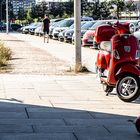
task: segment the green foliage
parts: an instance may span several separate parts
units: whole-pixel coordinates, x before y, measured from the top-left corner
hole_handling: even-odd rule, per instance
[[[26,20],[27,19],[28,20],[32,20],[31,14],[31,10],[30,8],[27,12]]]
[[[122,11],[125,9],[125,1],[123,0],[112,0],[109,2],[110,6],[116,6],[116,8],[115,10],[118,20],[120,16]]]
[[[109,7],[108,6],[108,2],[107,1],[101,2],[99,4],[99,1],[95,1],[93,0],[93,1],[91,4],[90,2],[89,9],[90,14],[93,14],[89,16],[91,16],[95,19],[106,19],[110,14]]]
[[[18,15],[18,19],[20,20],[24,20],[26,17],[26,12],[23,8],[19,8]]]
[[[52,14],[54,18],[58,17],[62,18],[60,17],[64,17],[63,16],[66,11],[65,12],[66,8],[64,5],[66,4],[62,3],[58,3],[60,4],[54,2],[54,4],[53,2],[50,6],[50,7],[49,11],[50,9],[49,13],[51,16]]]
[[[74,2],[70,0],[69,2],[65,2],[64,5],[64,12],[66,16],[70,17],[74,16]]]
[[[5,44],[0,41],[0,66],[4,66],[7,65],[7,61],[11,59],[12,55],[12,52],[10,48],[7,48],[3,45]]]

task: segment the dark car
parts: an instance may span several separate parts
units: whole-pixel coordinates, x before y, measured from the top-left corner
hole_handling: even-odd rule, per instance
[[[15,31],[19,30],[22,26],[19,24],[12,23],[11,25],[10,25],[12,30]]]
[[[70,42],[71,44],[72,40],[72,36],[74,32],[74,25],[75,24],[71,25],[69,29],[65,30],[64,31],[59,33],[59,40],[66,42]],[[85,24],[86,24],[87,21],[82,21],[81,23],[81,27]]]
[[[66,32],[69,31],[75,32],[74,31],[74,24],[72,24],[69,28],[69,29],[62,31],[59,33],[58,38],[59,41],[64,41],[64,37]]]

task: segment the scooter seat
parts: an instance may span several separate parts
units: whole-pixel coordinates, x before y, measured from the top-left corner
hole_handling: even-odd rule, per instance
[[[100,44],[100,48],[103,50],[110,52],[111,52],[111,41],[102,41]]]

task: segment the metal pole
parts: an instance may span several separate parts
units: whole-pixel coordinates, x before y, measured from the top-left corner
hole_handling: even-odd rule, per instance
[[[0,18],[2,22],[2,4],[3,0],[0,4],[1,4],[0,7],[1,11],[0,12]]]
[[[81,60],[81,0],[74,0],[74,15],[75,29],[75,72],[80,72],[82,67]]]
[[[8,14],[9,16],[8,11],[8,0],[6,0],[6,32],[8,35],[9,29],[8,30],[9,23]]]

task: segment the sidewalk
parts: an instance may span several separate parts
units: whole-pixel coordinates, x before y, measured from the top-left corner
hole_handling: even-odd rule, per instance
[[[17,71],[20,69],[19,66],[15,72],[8,74],[1,74],[0,77],[0,140],[130,140],[139,140],[140,136],[136,131],[134,124],[129,121],[133,120],[140,115],[140,99],[132,103],[125,103],[118,99],[118,98],[114,89],[113,94],[106,96],[96,78],[96,75],[91,73],[85,74],[68,74],[64,70],[61,74],[62,66],[58,71],[57,66],[59,61],[63,67],[63,64],[68,65],[72,63],[73,49],[73,45],[61,43],[51,40],[49,44],[43,42],[42,38],[32,36],[15,34],[10,34],[10,37],[0,34],[0,36],[7,40],[7,45],[13,44],[14,49],[16,48],[14,56],[19,53],[21,55],[16,57],[21,59],[16,59],[16,63],[25,68],[25,71],[21,70],[18,74]],[[40,69],[40,64],[36,69],[38,71],[33,71],[27,72],[28,68],[25,64],[29,65],[26,60],[30,60],[31,70],[35,69],[34,65],[36,65],[36,61],[42,63],[42,69]],[[93,50],[83,48],[86,50],[86,55],[88,58],[92,58],[91,51],[93,54]],[[49,63],[58,73],[47,70],[43,68],[48,66]],[[52,58],[55,58],[55,64],[50,63]],[[96,61],[92,59],[87,59],[91,61]],[[20,65],[21,60],[24,64]],[[31,55],[31,58],[26,56]],[[43,60],[48,62],[43,63]],[[64,54],[66,55],[59,55]]]
[[[30,35],[16,34],[12,34],[12,36],[13,36],[19,39],[19,40],[23,40],[23,39],[31,45],[35,47],[40,49],[45,50],[56,57],[60,59],[65,60],[70,63],[68,64],[71,66],[73,66],[75,63],[75,50],[74,45],[57,41],[53,40],[50,40],[50,43],[43,43],[43,39],[42,37],[38,37]],[[81,51],[82,55],[82,65],[87,67],[89,71],[94,72],[95,72],[95,64],[94,66],[96,59],[97,51],[89,48],[85,48],[83,47]]]

